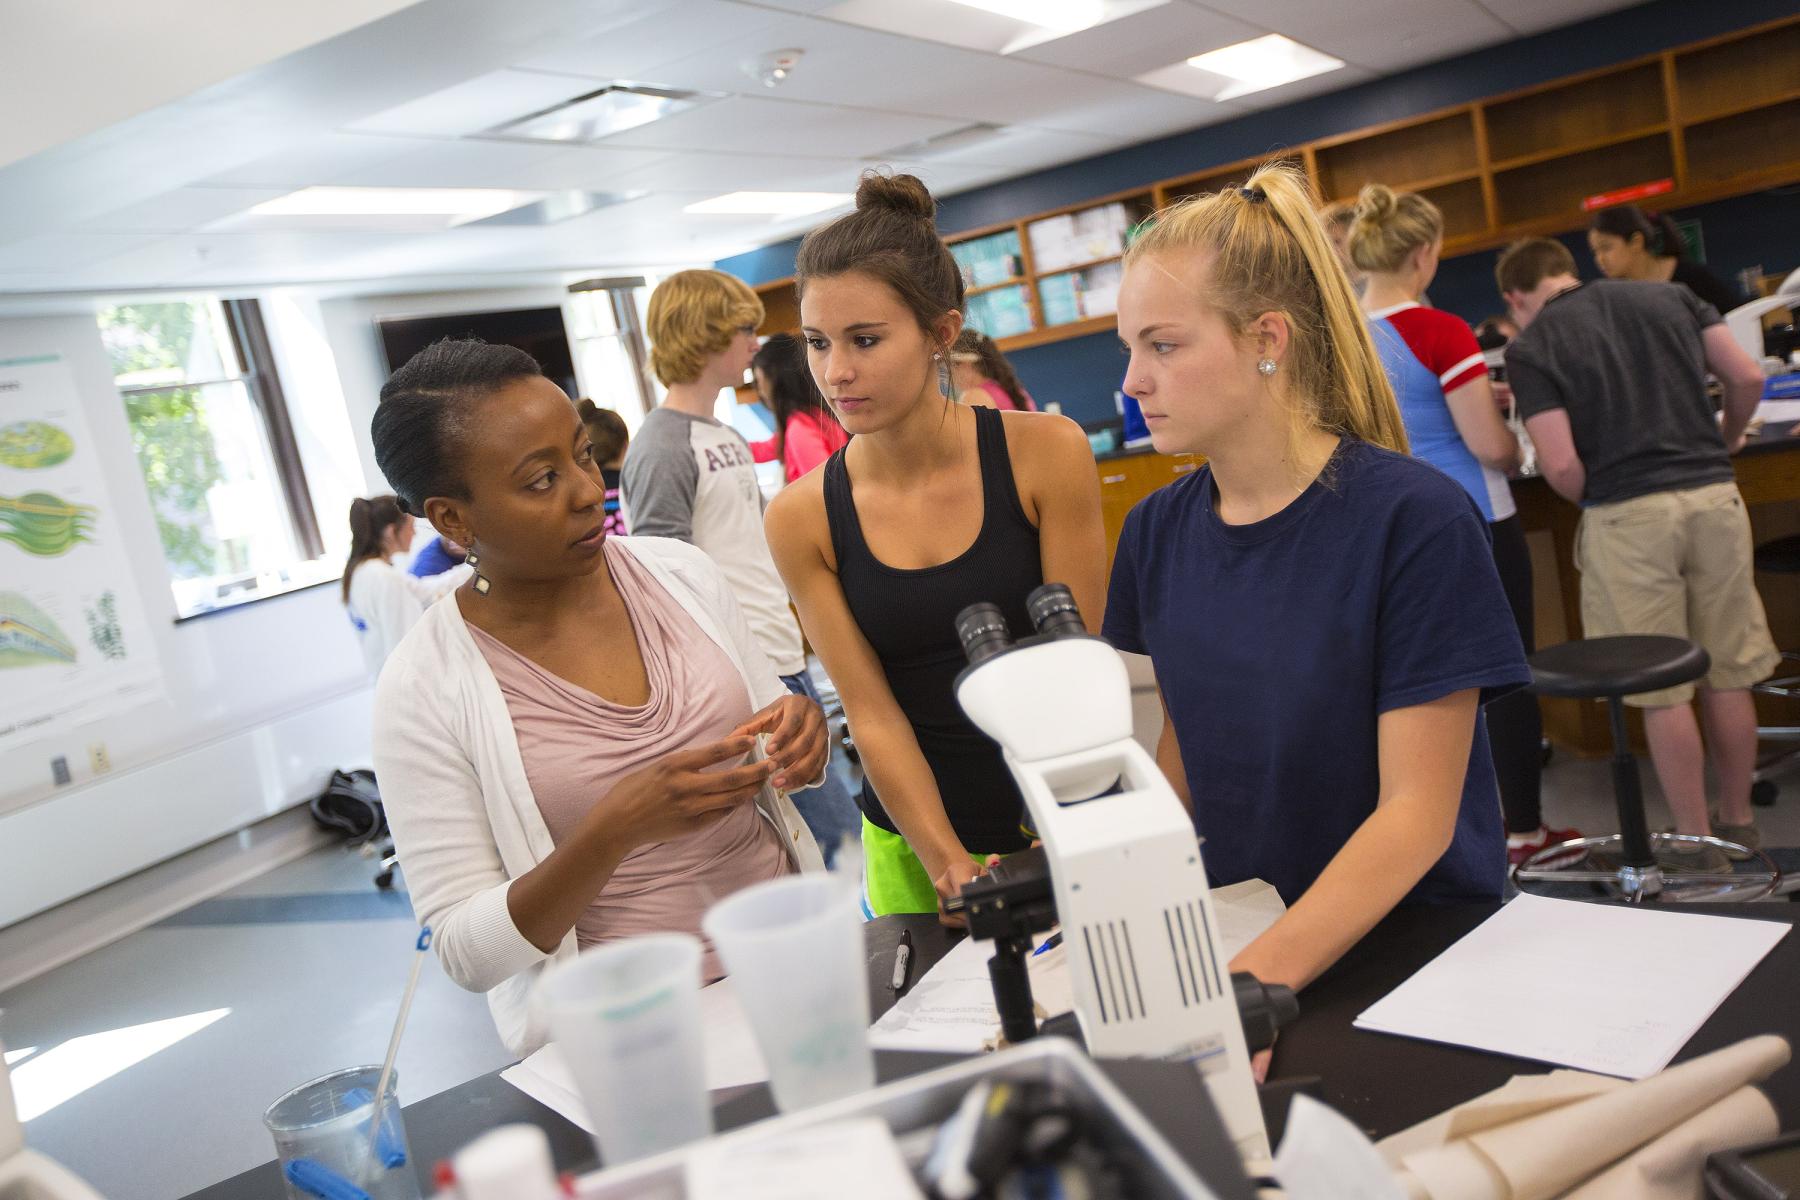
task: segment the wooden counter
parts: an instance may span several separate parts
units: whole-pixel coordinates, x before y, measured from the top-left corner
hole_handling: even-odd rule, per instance
[[[1581,637],[1579,577],[1573,566],[1574,533],[1580,509],[1556,496],[1540,477],[1516,481],[1513,489],[1533,557],[1537,645],[1542,647]],[[1734,461],[1739,486],[1749,507],[1756,544],[1800,532],[1800,439],[1780,427],[1751,441]],[[1202,458],[1162,456],[1147,448],[1112,452],[1097,459],[1110,572],[1115,546],[1127,512],[1145,495],[1198,468]],[[1604,706],[1594,702],[1547,698],[1541,700],[1547,735],[1562,748],[1586,756],[1603,757],[1611,752]],[[1784,649],[1800,647],[1800,577],[1758,577],[1775,644]],[[1800,724],[1794,703],[1757,698],[1764,724]]]

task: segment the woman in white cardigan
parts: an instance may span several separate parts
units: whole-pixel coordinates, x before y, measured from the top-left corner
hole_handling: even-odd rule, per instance
[[[408,361],[385,385],[372,429],[377,460],[405,506],[469,549],[472,582],[434,605],[390,657],[377,690],[374,761],[416,915],[428,925],[445,972],[465,988],[486,992],[502,1040],[524,1055],[545,1039],[527,1004],[530,988],[541,968],[600,941],[661,929],[696,932],[704,907],[731,891],[777,874],[821,867],[818,849],[786,794],[822,780],[829,750],[818,705],[787,692],[764,657],[716,566],[691,546],[663,539],[607,539],[602,530],[604,488],[573,405],[527,355],[508,346],[439,342]],[[757,734],[767,734],[767,757],[757,753]]]

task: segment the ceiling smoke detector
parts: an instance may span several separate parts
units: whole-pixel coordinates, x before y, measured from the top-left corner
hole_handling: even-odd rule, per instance
[[[787,80],[805,53],[803,49],[787,48],[771,51],[743,62],[740,67],[746,75],[768,88],[775,88]]]

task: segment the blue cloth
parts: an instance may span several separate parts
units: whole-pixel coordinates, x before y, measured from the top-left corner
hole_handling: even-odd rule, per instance
[[[1489,531],[1469,496],[1443,474],[1413,459],[1345,438],[1323,475],[1279,514],[1249,525],[1228,526],[1217,517],[1211,469],[1205,468],[1147,497],[1126,517],[1112,574],[1103,632],[1116,648],[1151,656],[1182,754],[1206,867],[1215,886],[1261,877],[1293,904],[1374,810],[1379,794],[1378,716],[1476,687],[1485,703],[1529,680],[1523,650],[1490,552]],[[1485,728],[1478,717],[1452,846],[1407,897],[1410,901],[1445,902],[1501,895],[1507,861],[1497,787]]]
[[[1371,334],[1386,375],[1394,391],[1413,456],[1428,462],[1463,486],[1475,502],[1485,520],[1494,521],[1492,502],[1480,463],[1471,452],[1456,427],[1438,376],[1416,356],[1398,331],[1386,318],[1370,320]]]
[[[439,574],[452,569],[464,561],[463,557],[452,556],[446,548],[442,537],[434,537],[431,542],[422,548],[414,558],[409,570],[412,575],[418,577],[427,577]]]
[[[862,816],[845,783],[836,774],[833,762],[828,761],[824,781],[816,788],[790,793],[790,797],[817,842],[828,869],[834,867],[836,854],[845,837],[860,839]],[[803,672],[795,675],[779,677],[791,693],[804,696],[822,707],[822,700],[809,675]]]

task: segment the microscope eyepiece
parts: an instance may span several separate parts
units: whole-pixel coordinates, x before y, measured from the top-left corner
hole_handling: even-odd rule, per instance
[[[977,665],[1012,648],[1013,643],[1010,629],[1000,609],[994,603],[982,602],[967,607],[958,614],[955,622],[958,635],[970,665]]]
[[[1058,583],[1045,583],[1033,591],[1027,598],[1027,610],[1038,634],[1050,639],[1086,636],[1086,630],[1071,591],[1067,585]]]

